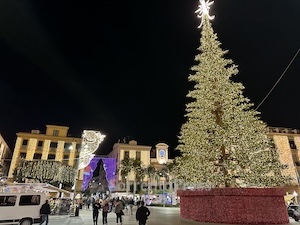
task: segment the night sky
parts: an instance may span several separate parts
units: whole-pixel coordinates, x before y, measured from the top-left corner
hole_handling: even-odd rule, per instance
[[[137,140],[139,144],[153,146],[160,142],[166,142],[170,147],[171,153],[177,145],[177,137],[184,119],[187,92],[193,86],[187,80],[196,55],[200,37],[199,20],[194,12],[198,5],[198,0],[131,0],[127,1],[97,0],[48,1],[0,0],[0,91],[1,95],[0,132],[13,151],[16,133],[36,129],[45,132],[46,124],[70,126],[69,134],[80,138],[83,129],[96,129],[107,136],[99,149],[98,154],[105,154],[111,151],[113,144],[124,138]],[[216,16],[212,24],[223,49],[230,50],[226,57],[232,59],[239,67],[239,74],[234,78],[245,86],[244,96],[248,97],[257,107],[276,83],[300,47],[300,0],[216,0],[211,9],[211,14]],[[262,119],[267,125],[300,129],[299,84],[300,78],[300,52],[289,68],[268,97],[259,107]]]

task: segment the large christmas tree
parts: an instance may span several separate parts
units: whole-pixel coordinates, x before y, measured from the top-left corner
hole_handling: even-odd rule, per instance
[[[266,124],[260,120],[259,112],[255,111],[252,104],[249,99],[243,96],[243,92],[244,86],[240,83],[234,82],[231,78],[238,73],[237,66],[233,64],[233,61],[224,57],[228,52],[220,48],[221,43],[217,40],[217,36],[214,32],[210,22],[209,7],[212,3],[208,1],[200,0],[201,3],[198,11],[201,18],[201,34],[199,51],[194,60],[198,63],[190,69],[194,72],[188,76],[189,81],[194,82],[194,87],[186,96],[193,100],[186,105],[186,121],[182,126],[179,137],[179,144],[177,148],[181,153],[181,156],[176,159],[178,178],[184,182],[196,184],[204,183],[214,187],[264,187],[279,186],[288,182],[289,178],[280,174],[285,167],[280,162],[276,149],[272,148],[270,140],[267,136]]]

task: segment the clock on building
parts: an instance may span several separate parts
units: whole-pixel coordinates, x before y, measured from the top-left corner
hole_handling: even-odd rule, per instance
[[[166,150],[164,149],[159,149],[158,152],[158,161],[161,165],[162,164],[166,163]]]
[[[159,152],[159,156],[160,158],[164,158],[165,156],[165,150],[164,149],[160,149]]]
[[[166,164],[168,160],[168,145],[167,145],[164,143],[158,143],[156,146],[156,158],[158,163],[161,164]]]

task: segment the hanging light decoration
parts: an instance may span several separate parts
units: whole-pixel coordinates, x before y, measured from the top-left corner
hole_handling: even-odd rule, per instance
[[[81,148],[79,156],[78,170],[82,169],[89,165],[90,161],[92,160],[95,155],[94,153],[98,148],[101,142],[104,140],[105,136],[106,135],[102,135],[99,131],[88,130],[84,130],[82,135],[82,139]]]

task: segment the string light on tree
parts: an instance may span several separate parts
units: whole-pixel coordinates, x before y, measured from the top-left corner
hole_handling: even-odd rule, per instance
[[[198,7],[200,7],[194,12],[198,14],[197,18],[201,18],[201,22],[199,26],[197,27],[200,28],[203,24],[203,17],[206,16],[211,20],[215,18],[215,16],[210,16],[209,13],[210,7],[214,2],[209,0],[205,1],[206,0],[200,0],[200,3]]]
[[[207,184],[212,187],[270,187],[284,185],[290,183],[290,177],[283,172],[287,167],[280,162],[277,150],[272,148],[270,140],[267,136],[266,125],[260,118],[260,113],[253,109],[253,105],[248,98],[243,96],[244,84],[233,81],[232,77],[238,74],[238,69],[231,59],[225,57],[227,50],[223,50],[210,21],[214,16],[209,16],[209,10],[213,2],[200,0],[199,8],[196,12],[201,20],[201,34],[199,52],[195,57],[196,64],[191,68],[192,72],[187,79],[194,84],[194,88],[189,91],[187,95],[189,101],[186,105],[186,122],[181,126],[177,150],[181,151],[181,156],[176,158],[176,176],[179,182],[193,184]]]

